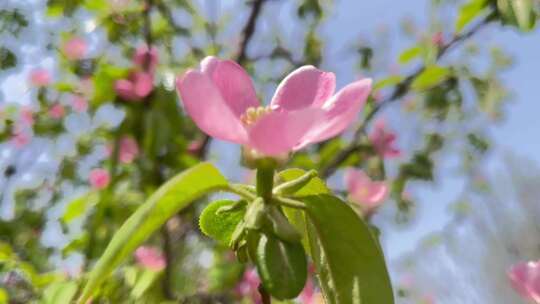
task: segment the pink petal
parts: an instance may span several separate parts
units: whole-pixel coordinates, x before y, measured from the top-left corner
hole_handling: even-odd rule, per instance
[[[53,105],[52,105],[48,113],[51,118],[55,119],[59,119],[63,117],[65,113],[65,110],[62,104],[57,103]]]
[[[333,95],[335,88],[335,75],[330,72],[325,72],[312,66],[303,66],[294,71],[285,78],[279,85],[271,102],[272,108],[280,108],[288,110],[296,110],[311,106],[321,106]]]
[[[204,73],[210,76],[210,78],[215,69],[221,60],[213,56],[207,56],[202,60],[200,64],[201,70]]]
[[[515,291],[519,293],[523,298],[530,298],[531,296],[529,292],[529,274],[528,263],[524,262],[519,262],[511,267],[508,272],[508,277]]]
[[[249,76],[242,67],[233,61],[229,60],[217,61],[212,60],[205,63],[202,70],[206,70],[207,75],[209,75],[220,92],[222,97],[232,110],[234,114],[238,117],[244,114],[247,108],[260,106],[251,80]]]
[[[383,203],[385,198],[388,193],[388,187],[385,182],[379,181],[373,181],[361,170],[350,169],[345,172],[345,182],[351,199],[355,202],[363,205],[369,208],[373,208]]]
[[[51,83],[52,79],[51,75],[47,70],[43,69],[34,69],[30,74],[30,82],[33,86],[40,87],[49,85]]]
[[[74,111],[79,112],[83,112],[87,110],[88,108],[88,104],[87,100],[83,97],[79,95],[74,95],[71,102],[71,105]]]
[[[358,188],[363,187],[366,183],[370,181],[369,177],[361,170],[349,169],[345,171],[344,178],[346,186],[348,192],[355,192]]]
[[[135,94],[133,84],[132,82],[126,79],[120,79],[115,82],[115,93],[123,99],[131,101],[139,100],[140,98]]]
[[[239,118],[224,100],[217,88],[211,80],[206,74],[193,70],[189,70],[181,77],[177,79],[176,84],[183,103],[187,112],[201,130],[213,137],[224,140],[242,144],[247,141],[247,134],[245,129]]]
[[[313,124],[318,122],[324,116],[324,111],[316,108],[307,108],[301,110],[289,112],[290,111],[274,111],[260,118],[249,131],[249,146],[262,154],[270,156],[278,156],[290,152],[313,126]]]
[[[106,188],[109,184],[110,180],[110,176],[107,170],[99,168],[95,169],[94,169],[90,172],[89,181],[91,185],[94,189],[100,190]]]
[[[151,47],[149,50],[147,45],[142,45],[137,48],[133,57],[133,62],[141,67],[145,68],[152,73],[155,69],[158,63],[158,53],[156,47]]]
[[[74,37],[64,43],[62,49],[66,57],[71,60],[78,60],[82,58],[86,55],[87,49],[87,44],[85,40],[79,37]]]
[[[309,144],[319,142],[335,136],[344,131],[355,119],[358,113],[364,104],[371,90],[371,79],[364,79],[348,85],[342,89],[331,99],[324,104],[323,108],[326,112],[324,118],[317,124],[310,131],[302,141],[301,145],[297,148],[301,148]]]
[[[385,121],[382,119],[380,119],[375,122],[374,128],[372,132],[369,137],[377,153],[383,157],[388,158],[392,158],[397,157],[401,155],[401,151],[396,147],[395,148],[395,143],[397,139],[397,135],[391,131],[389,131],[386,127]]]
[[[141,99],[149,95],[150,93],[153,89],[153,77],[154,76],[149,73],[141,72],[137,72],[132,75],[132,79],[134,86],[134,93]]]
[[[384,200],[388,193],[388,187],[385,182],[371,182],[367,187],[367,194],[364,199],[365,203],[370,207],[375,207],[379,205],[384,202]]]
[[[166,267],[166,262],[163,256],[156,248],[145,246],[140,246],[135,252],[135,257],[138,263],[142,266],[154,271],[160,271]]]
[[[120,140],[119,155],[119,160],[123,163],[128,164],[132,162],[138,156],[139,152],[139,148],[136,141],[133,138],[126,136]]]

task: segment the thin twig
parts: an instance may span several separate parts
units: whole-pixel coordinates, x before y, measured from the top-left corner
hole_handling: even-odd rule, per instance
[[[172,289],[172,285],[173,269],[172,265],[174,264],[174,258],[170,232],[168,229],[167,224],[163,224],[161,231],[163,242],[162,246],[164,257],[166,262],[166,266],[164,270],[163,285],[162,283],[163,292],[166,298],[170,299],[174,299],[174,293]]]
[[[251,12],[247,22],[244,27],[242,31],[242,37],[236,60],[239,64],[243,64],[247,59],[247,49],[250,42],[256,29],[257,20],[260,15],[262,7],[265,1],[266,0],[255,0],[252,5]]]
[[[359,126],[354,135],[353,140],[332,159],[327,166],[321,169],[321,176],[325,179],[332,175],[349,156],[356,152],[361,145],[360,142],[362,135],[364,135],[369,124],[376,114],[389,105],[407,94],[410,90],[412,84],[417,77],[427,68],[423,65],[418,68],[408,76],[398,83],[392,93],[386,98],[378,102],[366,116],[363,123]],[[446,53],[460,43],[471,37],[478,32],[493,20],[495,15],[494,13],[488,15],[481,21],[472,27],[467,31],[456,35],[447,43],[441,46],[437,55],[437,60],[441,59]]]

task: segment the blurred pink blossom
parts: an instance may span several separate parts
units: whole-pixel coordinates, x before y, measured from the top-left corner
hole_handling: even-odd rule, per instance
[[[422,297],[420,304],[434,304],[436,303],[435,299],[433,295],[427,294]]]
[[[346,170],[344,177],[346,186],[349,193],[349,199],[354,202],[359,204],[364,210],[369,211],[381,205],[384,201],[388,193],[388,187],[384,181],[372,181],[362,170],[352,169],[353,168]]]
[[[30,141],[31,137],[28,133],[24,132],[20,131],[22,132],[15,132],[12,136],[10,140],[13,145],[17,148],[21,148],[27,145]]]
[[[139,152],[139,148],[136,141],[131,137],[124,136],[120,141],[119,154],[119,160],[123,163],[128,164],[132,162],[138,156]]]
[[[439,47],[443,46],[444,42],[444,38],[443,33],[439,31],[432,36],[431,40],[434,45]]]
[[[115,86],[115,90],[118,95],[123,99],[129,101],[139,101],[143,99],[150,94],[153,89],[153,75],[148,73],[138,71],[136,72],[132,72],[127,79],[121,79],[116,81]]]
[[[251,299],[253,304],[261,304],[262,300],[258,288],[261,282],[254,267],[245,270],[242,280],[239,282],[235,288],[236,293],[240,296]]]
[[[534,303],[540,303],[540,260],[536,261],[520,262],[514,265],[509,269],[507,274],[512,286],[521,297],[527,300],[531,300]]]
[[[65,56],[70,60],[78,60],[83,58],[86,54],[88,46],[86,41],[83,39],[79,37],[73,37],[68,40],[62,45],[62,50]]]
[[[155,271],[159,271],[163,270],[166,266],[166,262],[164,258],[160,252],[155,248],[147,246],[140,246],[135,252],[135,257],[138,263],[142,266],[148,269]]]
[[[74,95],[71,101],[71,105],[74,111],[79,112],[85,112],[88,108],[88,103],[86,99],[83,96],[79,95]]]
[[[323,302],[320,302],[320,293],[316,290],[315,285],[312,278],[310,277],[309,277],[304,288],[301,293],[298,297],[298,301],[302,304],[318,304]]]
[[[97,169],[93,169],[90,173],[89,180],[91,186],[95,189],[100,190],[105,188],[109,185],[110,181],[110,176],[107,170],[100,168],[95,168]]]
[[[50,107],[48,113],[51,118],[56,119],[61,119],[65,114],[65,109],[63,105],[59,103],[56,103]]]
[[[320,142],[340,134],[357,118],[358,113],[363,106],[371,90],[371,79],[364,79],[351,83],[335,94],[335,74],[317,69],[312,66],[303,66],[289,74],[280,84],[269,106],[261,107],[251,80],[246,71],[234,61],[218,59],[214,57],[206,57],[200,64],[200,70],[190,69],[176,81],[177,88],[187,112],[202,131],[215,138],[244,145],[258,154],[270,156],[281,156],[287,153],[301,149],[310,144]]]
[[[384,120],[379,120],[375,122],[374,128],[372,132],[369,137],[376,151],[381,157],[388,158],[392,158],[400,156],[401,152],[395,145],[397,134],[387,129]]]
[[[149,51],[147,45],[142,45],[137,48],[133,56],[133,62],[138,65],[144,70],[151,73],[155,72],[159,60],[158,57],[158,53],[156,47],[151,47]]]
[[[19,119],[22,124],[26,126],[32,126],[34,123],[35,122],[32,109],[29,107],[24,106],[20,108]]]
[[[30,75],[29,80],[30,84],[37,87],[41,87],[46,86],[50,84],[52,80],[51,74],[48,71],[44,69],[38,68],[30,72]]]

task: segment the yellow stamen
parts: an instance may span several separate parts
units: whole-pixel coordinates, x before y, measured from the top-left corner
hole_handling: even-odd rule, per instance
[[[241,121],[246,125],[250,125],[257,121],[258,119],[272,111],[269,107],[264,107],[260,106],[262,107],[256,107],[258,108],[252,107],[248,108],[244,114],[240,117]]]

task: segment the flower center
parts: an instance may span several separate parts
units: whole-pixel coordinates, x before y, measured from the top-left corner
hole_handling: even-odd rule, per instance
[[[272,110],[271,108],[267,106],[268,107],[259,106],[261,107],[249,107],[243,115],[241,115],[240,119],[246,126],[251,125],[254,123],[263,116],[271,112]]]

